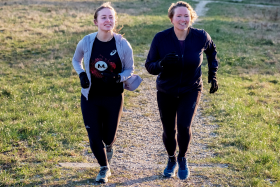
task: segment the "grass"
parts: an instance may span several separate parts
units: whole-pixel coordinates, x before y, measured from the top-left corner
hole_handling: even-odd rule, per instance
[[[204,114],[215,116],[215,121],[219,126],[217,132],[219,136],[211,145],[216,152],[217,157],[211,159],[211,162],[224,163],[229,165],[230,170],[235,171],[234,177],[239,178],[239,183],[228,183],[229,185],[254,186],[259,186],[280,185],[280,128],[280,110],[279,106],[280,100],[280,72],[279,49],[280,45],[278,33],[279,33],[279,18],[275,19],[274,13],[280,9],[275,8],[259,8],[247,6],[235,6],[224,4],[208,4],[209,11],[208,15],[201,24],[205,30],[209,32],[216,44],[219,52],[220,66],[218,74],[219,86],[219,91],[214,95],[210,95],[206,96],[208,102],[204,103],[205,107]],[[267,28],[253,26],[265,23],[268,26],[273,24],[278,26]],[[262,15],[255,15],[258,11]],[[205,67],[204,72],[208,70]],[[218,9],[222,11],[214,11]]]
[[[18,3],[0,1],[0,50],[0,157],[0,186],[16,186],[87,185],[93,183],[92,176],[96,176],[98,169],[67,169],[56,166],[60,162],[88,162],[83,155],[88,140],[82,119],[80,108],[80,88],[78,76],[72,67],[71,60],[78,41],[86,34],[97,31],[92,22],[94,9],[102,2],[95,2],[75,0],[65,2],[52,0],[47,4],[22,2]],[[274,8],[262,8],[219,3],[209,3],[207,16],[196,27],[205,29],[211,36],[216,44],[219,52],[220,66],[218,74],[219,90],[215,95],[205,94],[209,89],[209,85],[205,83],[205,91],[204,114],[214,116],[219,128],[216,133],[220,136],[214,138],[210,145],[217,155],[215,158],[200,161],[229,164],[228,168],[214,170],[206,177],[217,178],[217,184],[237,186],[258,186],[279,185],[280,177],[280,141],[279,137],[280,89],[279,17],[275,15],[280,11]],[[171,26],[167,17],[166,13],[171,1],[128,0],[114,1],[113,6],[117,9],[119,26],[124,26],[121,31],[133,47],[136,66],[136,72],[142,70],[150,44],[155,33]],[[126,108],[139,106],[133,102],[135,97],[140,91],[132,92],[125,92],[126,99],[124,104]],[[263,1],[256,1],[244,0],[244,3],[258,3],[279,4],[277,0]],[[119,176],[130,178],[130,174],[125,172]],[[158,180],[158,185],[169,185],[164,181]],[[204,75],[208,72],[204,61],[203,67]],[[142,101],[143,106],[148,101]],[[151,76],[144,73],[144,77]],[[117,177],[113,175],[112,181]]]

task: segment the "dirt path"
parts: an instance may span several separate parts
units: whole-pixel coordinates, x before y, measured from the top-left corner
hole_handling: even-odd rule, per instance
[[[231,4],[245,6],[261,7],[274,8],[279,8],[279,6],[273,5],[268,5],[254,4],[250,4],[242,3],[242,0],[235,0],[232,2],[216,1],[208,0],[210,1],[204,1],[194,0],[199,3],[196,5],[195,10],[197,14],[199,17],[197,21],[200,21],[201,19],[201,17],[205,16],[208,9],[207,7],[206,9],[206,5],[209,3],[218,3]]]
[[[195,8],[195,11],[199,17],[201,17],[205,16],[206,13],[208,9],[206,7],[207,4],[212,2],[210,1],[198,1],[198,3]]]
[[[208,3],[218,3],[231,4],[238,5],[238,3],[233,3],[235,2],[239,2],[239,5],[242,5],[258,7],[269,7],[269,8],[273,7],[277,7],[279,6],[268,5],[252,4],[246,4],[242,3],[241,4],[242,0],[236,0],[233,2],[214,1],[204,1],[194,0],[199,3],[196,5],[195,10],[197,14],[199,17],[197,21],[200,21],[202,18],[201,17],[205,16],[207,11],[208,11],[208,7],[207,9],[206,6]]]

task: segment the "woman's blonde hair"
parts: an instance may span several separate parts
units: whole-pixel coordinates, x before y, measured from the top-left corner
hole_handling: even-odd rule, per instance
[[[114,11],[115,15],[115,20],[117,15],[117,14],[114,8],[112,7],[110,2],[105,2],[107,3],[103,3],[100,7],[97,8],[94,14],[94,20],[97,20],[98,14],[98,12],[105,8],[108,8]]]
[[[190,24],[191,26],[198,17],[196,13],[192,7],[187,3],[183,1],[179,1],[176,3],[172,3],[168,10],[168,16],[171,20],[173,18],[175,9],[178,7],[186,7],[190,12],[191,20]]]
[[[97,19],[99,11],[100,11],[105,8],[108,8],[114,11],[115,21],[116,21],[115,26],[113,30],[116,34],[117,33],[122,29],[122,27],[118,29],[117,28],[118,25],[116,24],[118,23],[117,20],[117,14],[115,10],[111,5],[111,2],[105,2],[107,3],[103,3],[100,7],[97,8],[94,14],[94,20],[98,21],[97,20]]]

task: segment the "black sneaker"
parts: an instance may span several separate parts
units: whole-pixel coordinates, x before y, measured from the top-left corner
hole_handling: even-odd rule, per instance
[[[110,168],[107,166],[102,166],[101,168],[100,166],[100,170],[99,173],[96,178],[96,182],[100,182],[104,183],[108,182],[108,177],[112,176],[111,175]]]
[[[172,177],[175,177],[175,172],[177,167],[177,163],[176,161],[172,161],[169,157],[168,162],[166,168],[164,170],[163,175],[166,177],[170,177],[168,178]]]
[[[178,157],[177,159],[179,168],[178,171],[177,175],[179,179],[183,180],[187,179],[190,175],[190,172],[188,166],[187,161],[185,157]]]

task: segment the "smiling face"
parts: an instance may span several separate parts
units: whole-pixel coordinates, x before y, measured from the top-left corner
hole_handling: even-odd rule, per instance
[[[116,21],[115,16],[115,11],[109,8],[104,8],[98,12],[98,14],[97,19],[94,20],[94,24],[98,27],[98,31],[108,32],[113,31],[113,30],[115,26]]]
[[[172,19],[171,17],[171,21],[174,26],[175,29],[179,31],[183,31],[188,29],[189,25],[190,25],[191,19],[190,11],[185,7],[178,7],[174,9],[174,14]]]

